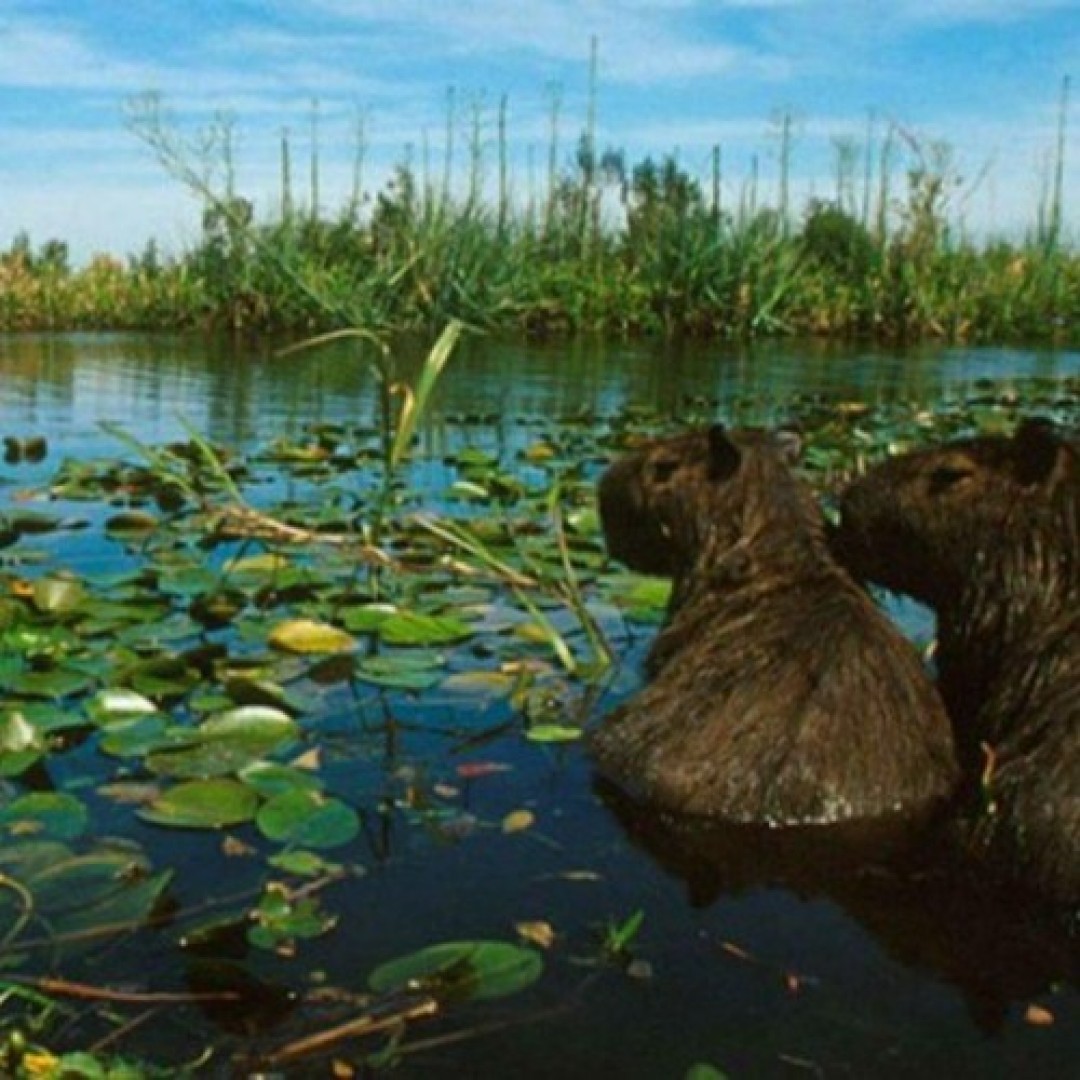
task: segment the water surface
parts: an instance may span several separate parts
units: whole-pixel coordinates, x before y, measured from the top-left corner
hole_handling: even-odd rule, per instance
[[[751,833],[688,837],[630,809],[598,788],[581,747],[550,750],[503,737],[483,752],[511,768],[469,786],[468,811],[482,822],[497,823],[510,811],[528,807],[538,823],[526,838],[486,827],[459,841],[391,817],[347,855],[365,867],[364,876],[337,887],[333,904],[344,914],[339,932],[302,946],[302,970],[319,970],[327,983],[362,989],[367,972],[379,962],[435,942],[473,937],[511,939],[516,922],[546,919],[561,937],[544,978],[526,997],[479,1007],[469,1023],[475,1037],[440,1042],[406,1059],[399,1075],[681,1077],[694,1062],[708,1061],[731,1076],[1073,1076],[1080,1056],[1080,999],[1071,947],[1032,914],[966,880],[913,880],[829,868],[812,846],[792,852]],[[929,349],[913,352],[784,344],[744,350],[696,345],[511,344],[469,341],[452,363],[422,437],[422,450],[436,464],[448,449],[475,443],[510,454],[530,438],[530,420],[613,413],[638,404],[676,413],[691,399],[724,419],[784,417],[795,400],[948,403],[994,388],[1080,376],[1080,353],[1007,349]],[[45,462],[0,469],[0,502],[49,477],[60,460],[127,453],[98,425],[115,420],[148,444],[185,437],[187,423],[216,443],[245,449],[318,422],[374,422],[375,379],[347,348],[284,358],[265,346],[106,335],[0,337],[0,435],[47,434],[51,449]],[[333,765],[334,739],[355,739],[380,706],[330,697],[323,735],[334,793],[368,810],[397,782],[373,735],[368,767]],[[445,695],[395,705],[398,720],[415,722],[394,766],[439,768],[454,757],[425,724],[466,729],[493,725],[506,711],[494,705],[480,717]],[[197,905],[210,885],[199,871],[206,838],[127,824],[142,844],[157,846],[180,871],[175,894],[180,907]],[[641,909],[646,915],[636,948],[648,967],[639,978],[586,964],[605,925]],[[191,1056],[206,1039],[205,1019],[178,1012],[134,1036],[129,1049],[175,1062]],[[166,983],[183,979],[166,933],[133,956],[121,948],[98,962],[101,980],[123,979],[125,963]],[[52,542],[57,561],[78,570],[124,565],[116,549],[88,535],[66,534]],[[642,639],[600,707],[633,688]],[[1042,1002],[1055,1016],[1050,1027],[1026,1023],[1025,1010]],[[90,748],[62,766],[68,780],[93,764]],[[404,349],[401,371],[415,370],[421,352]],[[129,820],[102,804],[98,812],[117,828]],[[297,977],[297,966],[270,961],[285,981]],[[909,631],[921,616],[896,608]]]

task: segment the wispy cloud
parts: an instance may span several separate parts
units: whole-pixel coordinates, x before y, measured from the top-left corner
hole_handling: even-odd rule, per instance
[[[366,114],[367,177],[374,185],[410,143],[416,156],[440,156],[452,86],[457,145],[463,157],[475,119],[486,151],[494,147],[496,103],[508,95],[510,160],[520,170],[530,149],[547,150],[554,105],[559,101],[560,154],[565,161],[585,118],[590,38],[599,43],[599,139],[637,158],[679,150],[687,167],[707,170],[713,145],[723,145],[725,172],[733,184],[752,156],[768,165],[777,147],[772,119],[780,109],[795,116],[795,168],[805,183],[827,191],[837,138],[863,142],[871,108],[880,132],[894,118],[927,139],[948,139],[970,177],[990,159],[1002,193],[1013,183],[1026,192],[1054,143],[1059,79],[1075,67],[1080,31],[1072,26],[1077,0],[905,0],[873,4],[860,0],[535,0],[527,5],[498,0],[271,0],[241,3],[136,3],[124,9],[102,0],[0,0],[0,130],[7,153],[0,160],[0,242],[22,224],[48,236],[72,231],[96,246],[113,230],[113,249],[137,248],[157,227],[171,182],[123,124],[121,103],[144,90],[160,90],[180,129],[194,131],[219,109],[237,115],[237,168],[246,191],[274,192],[282,129],[289,128],[296,154],[305,153],[317,126],[327,196],[350,175],[357,112]],[[1080,191],[1080,154],[1069,148],[1066,179],[1068,193]]]

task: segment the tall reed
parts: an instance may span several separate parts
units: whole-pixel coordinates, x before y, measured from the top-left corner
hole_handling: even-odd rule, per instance
[[[869,115],[863,141],[836,141],[834,197],[793,204],[794,120],[779,116],[776,202],[769,204],[756,154],[743,178],[731,175],[720,144],[712,148],[706,177],[698,178],[673,155],[630,162],[623,151],[598,144],[598,48],[592,42],[584,127],[566,160],[562,92],[552,87],[545,174],[537,191],[530,171],[527,203],[519,206],[510,159],[509,105],[502,96],[495,111],[493,151],[483,136],[490,122],[479,99],[467,103],[448,90],[441,162],[434,166],[425,134],[419,164],[411,148],[379,191],[363,192],[367,118],[357,119],[350,191],[339,209],[324,207],[319,106],[312,103],[307,198],[294,188],[294,154],[288,130],[281,134],[280,197],[271,216],[259,218],[239,187],[234,124],[223,117],[194,139],[184,139],[153,96],[131,102],[130,126],[172,174],[205,203],[201,234],[188,252],[163,260],[155,249],[124,261],[102,257],[73,270],[55,240],[35,249],[25,236],[0,253],[0,328],[198,328],[318,333],[360,325],[377,334],[420,329],[434,333],[450,319],[507,333],[695,334],[733,338],[783,334],[910,340],[925,338],[989,341],[1032,338],[1076,341],[1080,336],[1080,260],[1067,228],[1064,186],[1070,83],[1061,86],[1056,144],[1027,238],[972,240],[963,211],[974,185],[962,183],[949,150]]]

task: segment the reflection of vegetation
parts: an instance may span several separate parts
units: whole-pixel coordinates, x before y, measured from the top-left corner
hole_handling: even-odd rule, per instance
[[[312,941],[331,941],[349,919],[379,920],[357,865],[367,853],[393,875],[392,830],[406,832],[410,876],[452,844],[478,851],[465,884],[412,876],[450,909],[485,894],[491,863],[516,844],[557,852],[559,871],[596,853],[544,835],[562,812],[559,784],[532,788],[527,809],[513,771],[570,759],[596,699],[620,674],[600,661],[655,625],[667,597],[663,584],[612,571],[599,543],[589,463],[674,423],[643,408],[613,417],[544,422],[525,448],[499,456],[466,448],[452,457],[435,516],[416,516],[418,462],[380,426],[316,427],[244,453],[192,441],[159,448],[124,439],[132,459],[64,462],[47,488],[54,500],[79,509],[78,518],[15,506],[0,509],[0,693],[0,959],[5,969],[0,1061],[31,1076],[25,1054],[73,987],[94,1006],[84,1024],[117,1049],[129,1032],[126,1008],[151,1008],[154,991],[116,991],[151,942],[157,954],[231,962],[240,976],[225,991],[230,1012],[245,1015],[269,981],[290,1002],[314,981],[305,957]],[[561,907],[557,933],[535,913],[493,909],[482,933],[496,938],[528,913],[528,949],[487,941],[405,944],[402,958],[363,957],[370,994],[326,986],[326,997],[349,1004],[349,1019],[301,1011],[266,1059],[290,1062],[383,1036],[387,1062],[409,1053],[414,1025],[432,1018],[461,1024],[446,1040],[466,1037],[470,1003],[522,992],[553,969],[564,979],[596,977],[595,918]],[[961,432],[1008,427],[1022,414],[1074,415],[1080,386],[1066,381],[980,389],[977,401],[952,403],[932,415],[917,407],[792,402],[809,442],[806,465],[821,491],[868,455]],[[644,977],[648,967],[633,952],[653,921],[622,894],[601,909],[621,913],[601,930],[600,953]],[[117,556],[89,570],[51,568],[57,535],[84,524]],[[239,500],[266,529],[222,528],[223,509]],[[205,1025],[199,1037],[223,1052],[237,1047],[223,1031]],[[80,1045],[85,1028],[54,1030],[56,1045]],[[369,522],[376,517],[384,559],[372,565]],[[506,784],[504,802],[479,796],[487,782]],[[108,943],[110,967],[81,965]],[[175,1000],[202,1003],[191,988]]]
[[[202,233],[193,249],[178,259],[163,259],[155,245],[124,262],[103,256],[74,272],[63,243],[52,239],[37,249],[22,235],[0,257],[0,328],[91,327],[279,329],[304,332],[363,326],[373,331],[438,328],[452,319],[504,331],[656,333],[695,333],[738,338],[775,334],[967,341],[1027,338],[1074,340],[1080,320],[1080,259],[1067,240],[1062,191],[1067,93],[1063,93],[1057,154],[1025,240],[976,242],[965,230],[963,206],[982,178],[965,186],[947,148],[892,127],[881,137],[836,141],[836,192],[796,212],[789,195],[793,139],[791,118],[781,119],[777,205],[766,206],[757,164],[734,198],[716,146],[708,179],[694,177],[674,156],[629,163],[623,151],[597,148],[593,115],[566,166],[560,164],[559,102],[554,107],[547,176],[523,204],[511,198],[504,102],[497,127],[498,189],[485,199],[486,162],[479,114],[471,118],[464,177],[453,175],[456,119],[451,101],[442,171],[408,156],[371,200],[359,189],[364,143],[360,133],[354,190],[336,214],[322,211],[316,190],[305,207],[292,189],[291,147],[283,142],[280,205],[273,220],[255,218],[252,203],[236,191],[233,124],[222,119],[190,144],[168,123],[155,97],[132,102],[130,125],[170,173],[196,194],[203,204]],[[312,176],[318,177],[318,147],[313,149]]]

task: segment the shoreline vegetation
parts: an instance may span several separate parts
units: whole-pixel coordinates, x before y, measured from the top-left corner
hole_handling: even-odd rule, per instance
[[[186,252],[164,258],[154,242],[125,259],[98,254],[84,268],[71,267],[66,244],[56,238],[37,245],[21,233],[0,254],[0,331],[140,330],[310,334],[361,325],[377,335],[436,330],[452,318],[484,331],[531,337],[597,332],[617,337],[680,335],[739,340],[783,336],[907,342],[1080,342],[1080,256],[1063,220],[1063,183],[1069,86],[1062,82],[1056,153],[1047,168],[1030,230],[1022,240],[974,239],[965,229],[961,210],[965,189],[947,145],[922,142],[896,124],[877,132],[870,123],[865,141],[836,140],[833,192],[797,207],[789,194],[793,147],[791,118],[781,117],[775,200],[769,205],[756,162],[733,199],[720,145],[713,148],[710,175],[699,179],[672,155],[629,162],[624,151],[599,148],[595,133],[595,53],[587,122],[566,162],[559,131],[559,100],[553,99],[546,176],[522,204],[509,165],[505,98],[498,104],[493,162],[479,111],[457,147],[453,103],[448,106],[444,158],[436,167],[426,139],[419,164],[410,149],[382,188],[369,197],[362,186],[365,142],[358,128],[352,192],[337,210],[323,210],[319,197],[319,147],[313,137],[307,200],[297,195],[289,134],[281,136],[280,199],[272,215],[259,219],[235,182],[235,125],[224,116],[195,139],[185,140],[153,94],[128,102],[127,125],[174,178],[202,201],[202,232]]]

